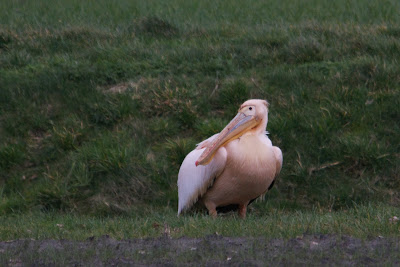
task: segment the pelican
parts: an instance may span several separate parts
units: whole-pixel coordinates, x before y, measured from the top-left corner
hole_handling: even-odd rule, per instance
[[[265,194],[272,186],[281,170],[283,159],[281,149],[273,145],[267,135],[266,128],[268,121],[268,102],[260,99],[253,99],[245,102],[240,106],[238,113],[223,130],[197,145],[197,147],[186,156],[180,168],[178,176],[178,215],[189,209],[198,202],[204,205],[213,218],[217,217],[217,207],[223,207],[231,205],[238,205],[238,213],[240,218],[245,218],[248,204],[253,200]]]

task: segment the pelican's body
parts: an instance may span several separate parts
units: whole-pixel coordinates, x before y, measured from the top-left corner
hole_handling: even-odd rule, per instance
[[[263,100],[249,100],[242,105],[237,116],[218,134],[204,141],[186,157],[181,166],[178,177],[178,187],[179,201],[178,214],[189,208],[198,200],[205,205],[211,216],[216,217],[217,213],[216,208],[234,204],[239,205],[239,214],[243,219],[246,214],[247,205],[252,200],[266,193],[279,173],[282,165],[282,154],[279,148],[273,146],[265,131],[268,120],[268,113],[267,102]]]

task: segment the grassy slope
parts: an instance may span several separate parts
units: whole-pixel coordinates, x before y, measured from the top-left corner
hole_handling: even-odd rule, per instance
[[[121,1],[111,4],[106,1],[61,1],[49,7],[45,2],[0,2],[0,214],[38,210],[55,210],[85,212],[96,214],[142,214],[140,210],[176,209],[176,177],[181,161],[196,143],[220,130],[234,116],[239,104],[249,98],[265,98],[271,103],[269,129],[271,140],[284,151],[284,166],[279,180],[264,203],[256,204],[256,211],[272,212],[274,208],[338,210],[367,202],[399,204],[399,167],[400,75],[398,60],[400,56],[400,4],[396,1],[333,1],[297,1],[255,1],[250,4],[240,1],[202,1],[196,4],[177,0],[168,2],[160,1]]]

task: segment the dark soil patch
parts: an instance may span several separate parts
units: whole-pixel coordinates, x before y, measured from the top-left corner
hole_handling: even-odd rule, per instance
[[[235,238],[213,235],[202,238],[188,238],[184,237],[176,239],[166,237],[154,239],[115,240],[107,236],[96,238],[90,238],[85,241],[55,240],[20,240],[0,242],[0,266],[51,266],[55,265],[84,266],[143,266],[172,266],[193,264],[211,266],[254,266],[277,265],[375,265],[400,265],[400,240],[396,238],[375,238],[363,240],[347,236],[327,235],[308,235],[289,240],[277,239],[234,237]]]

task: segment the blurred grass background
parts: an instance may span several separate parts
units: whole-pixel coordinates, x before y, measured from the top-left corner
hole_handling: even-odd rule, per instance
[[[274,189],[266,196],[266,202],[256,203],[255,209],[260,212],[278,208],[288,210],[309,210],[313,208],[329,211],[349,208],[371,202],[398,206],[400,202],[399,156],[400,152],[400,2],[394,0],[380,1],[275,1],[127,1],[59,1],[51,3],[39,1],[0,1],[0,215],[31,211],[62,211],[97,215],[132,214],[167,208],[174,212],[177,205],[177,174],[183,158],[200,141],[220,131],[235,114],[240,104],[250,98],[265,98],[271,103],[268,130],[273,143],[282,149],[284,156],[283,169]]]

